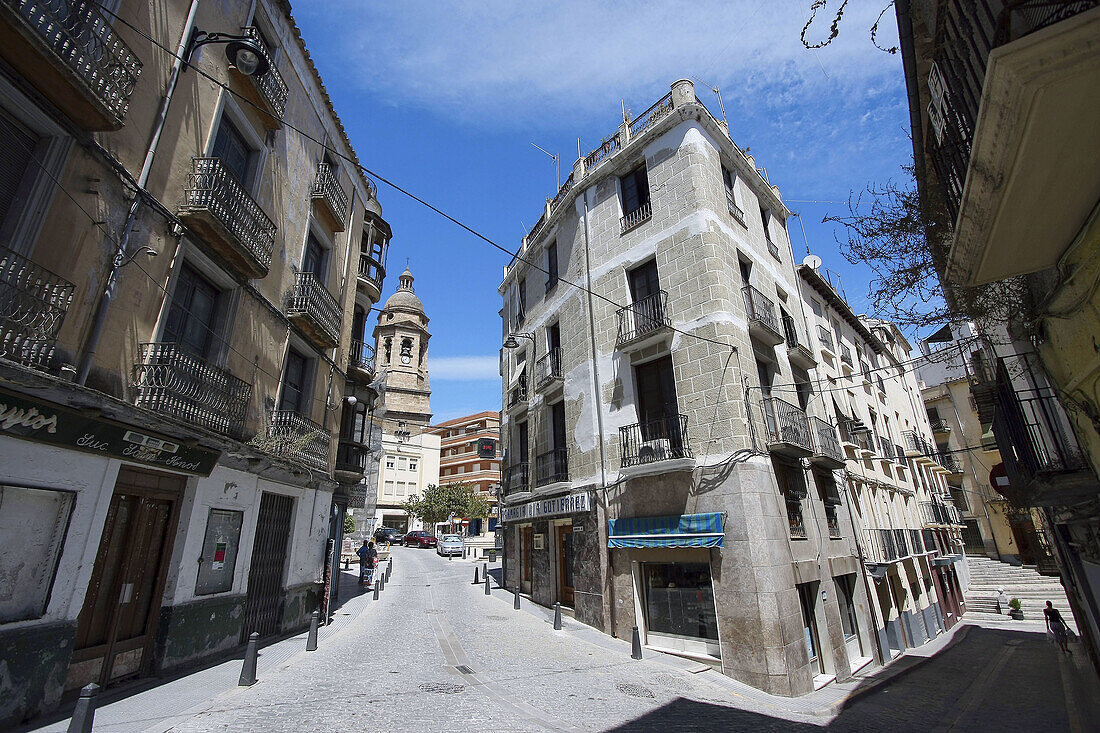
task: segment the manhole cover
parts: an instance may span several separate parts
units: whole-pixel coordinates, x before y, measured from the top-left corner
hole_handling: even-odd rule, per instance
[[[655,694],[649,689],[640,685],[629,683],[621,683],[617,685],[618,691],[629,696],[640,698],[655,698]]]
[[[681,691],[693,689],[691,683],[686,680],[681,679],[673,675],[665,674],[656,676],[655,681],[662,686],[675,690]]]
[[[442,682],[432,682],[428,683],[423,683],[419,685],[419,690],[425,692],[443,694],[456,694],[464,692],[466,686],[461,684],[448,683]]]

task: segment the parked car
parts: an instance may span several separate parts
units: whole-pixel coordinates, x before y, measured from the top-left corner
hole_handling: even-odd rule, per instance
[[[433,548],[437,546],[437,538],[429,532],[423,530],[410,532],[403,537],[402,543],[404,546],[426,548]]]
[[[402,531],[398,529],[390,527],[380,527],[374,532],[373,537],[376,542],[393,544],[401,542],[403,537]]]
[[[443,556],[462,556],[464,551],[464,543],[461,536],[453,534],[447,534],[439,538],[436,550],[438,555]]]

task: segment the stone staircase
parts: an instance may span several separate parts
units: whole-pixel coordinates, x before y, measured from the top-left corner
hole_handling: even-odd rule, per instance
[[[970,574],[970,585],[964,596],[967,609],[965,617],[975,619],[988,619],[1008,621],[1007,607],[999,615],[995,607],[999,588],[1003,588],[1008,598],[1020,598],[1025,621],[1044,621],[1043,611],[1047,600],[1052,602],[1072,629],[1077,629],[1063,588],[1058,577],[1040,575],[1032,566],[1015,566],[982,556],[966,556]]]

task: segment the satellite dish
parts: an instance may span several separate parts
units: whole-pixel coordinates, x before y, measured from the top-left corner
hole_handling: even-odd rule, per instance
[[[814,255],[809,255],[802,260],[802,264],[816,270],[820,267],[822,263],[822,259],[818,256]]]

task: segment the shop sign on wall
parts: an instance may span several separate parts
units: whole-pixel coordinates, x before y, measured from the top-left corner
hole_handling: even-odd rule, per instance
[[[513,522],[545,517],[576,513],[587,512],[591,510],[590,492],[585,491],[554,498],[529,502],[520,505],[503,507],[503,522]]]

